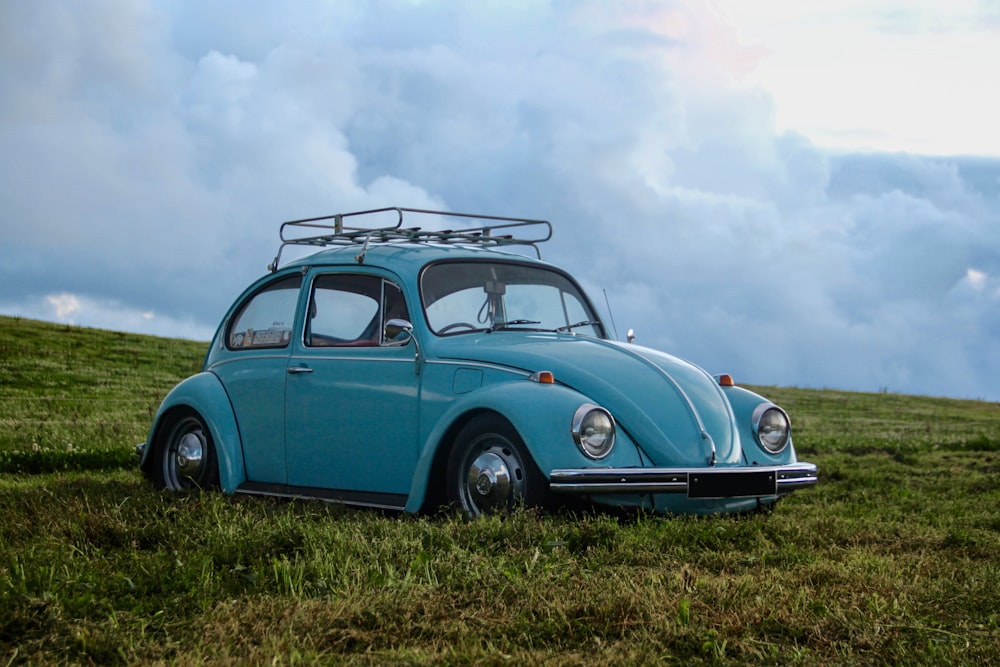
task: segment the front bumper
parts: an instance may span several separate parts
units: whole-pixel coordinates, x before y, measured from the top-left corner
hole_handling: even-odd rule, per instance
[[[550,472],[550,490],[557,493],[588,495],[597,494],[686,494],[689,498],[706,499],[772,497],[786,494],[798,489],[813,486],[817,481],[817,466],[806,461],[778,466],[714,467],[686,468],[601,468],[555,469]]]

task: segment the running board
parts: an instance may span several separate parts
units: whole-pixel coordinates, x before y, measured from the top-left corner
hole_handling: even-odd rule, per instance
[[[354,506],[400,511],[404,510],[407,499],[406,495],[398,494],[337,490],[313,487],[293,486],[273,483],[251,482],[245,482],[235,489],[235,493],[250,495],[278,497],[292,499],[302,499],[317,500]]]

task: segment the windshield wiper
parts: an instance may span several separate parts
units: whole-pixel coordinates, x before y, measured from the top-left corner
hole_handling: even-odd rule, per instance
[[[584,320],[571,324],[562,326],[553,330],[556,332],[563,332],[561,331],[571,332],[574,328],[590,325],[598,325],[599,322],[591,320]]]
[[[521,325],[540,324],[540,321],[536,321],[524,319],[517,319],[501,322],[495,322],[491,327],[490,331],[495,331],[500,329],[504,329],[512,325]]]

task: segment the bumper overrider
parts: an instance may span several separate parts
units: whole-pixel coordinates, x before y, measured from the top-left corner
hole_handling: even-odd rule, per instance
[[[550,472],[550,490],[557,493],[589,495],[596,494],[684,494],[693,499],[713,499],[767,497],[784,495],[798,489],[813,486],[817,481],[817,468],[815,464],[799,462],[777,466],[674,468],[599,468],[555,469]]]

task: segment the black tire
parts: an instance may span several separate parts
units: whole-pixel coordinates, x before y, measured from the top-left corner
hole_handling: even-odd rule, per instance
[[[158,487],[176,491],[188,489],[213,489],[218,483],[218,466],[214,444],[211,435],[202,418],[193,410],[180,410],[171,415],[159,431],[150,465],[153,481]]]
[[[484,414],[474,418],[459,431],[449,455],[446,475],[449,501],[470,519],[481,515],[507,511],[519,506],[542,506],[547,496],[547,484],[516,431],[505,419],[495,414]]]

